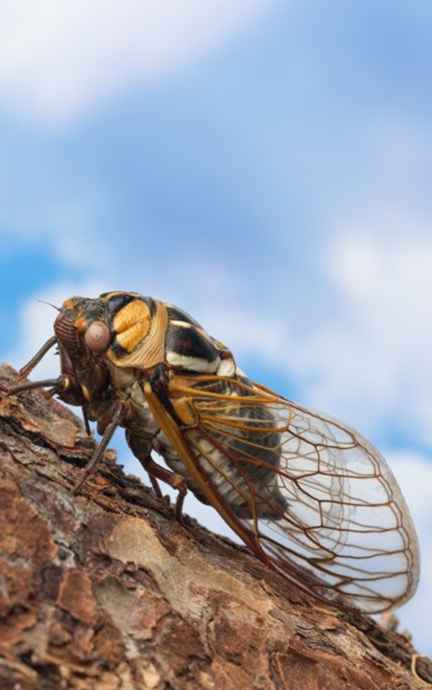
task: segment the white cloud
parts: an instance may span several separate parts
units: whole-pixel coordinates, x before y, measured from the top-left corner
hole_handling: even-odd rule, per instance
[[[408,630],[412,633],[415,645],[424,653],[431,654],[432,650],[429,621],[432,615],[432,509],[432,458],[428,458],[420,454],[407,451],[393,451],[388,453],[389,463],[400,485],[410,509],[419,538],[421,558],[421,577],[418,590],[414,598],[403,607],[397,614],[400,619],[400,628]]]
[[[344,418],[357,420],[371,427],[386,422],[419,436],[429,445],[432,414],[430,407],[430,392],[432,380],[432,361],[428,354],[432,338],[432,314],[430,300],[432,292],[432,242],[429,228],[419,227],[408,221],[404,223],[393,218],[388,223],[388,232],[366,220],[364,224],[347,228],[330,244],[326,269],[333,284],[334,316],[304,343],[303,366],[315,372],[315,380],[306,386],[308,399],[320,406],[331,404],[334,410],[344,412]]]
[[[101,232],[100,236],[95,230],[99,206],[94,194],[87,192],[79,199],[72,194],[70,198],[60,203],[42,198],[35,199],[33,194],[32,203],[23,204],[16,197],[9,198],[7,172],[5,167],[4,180],[0,179],[0,240],[5,246],[17,244],[39,246],[52,255],[62,265],[72,268],[91,270],[93,274],[97,271],[106,272],[106,266],[116,264],[109,242]]]
[[[13,102],[25,113],[29,111],[43,119],[56,122],[75,117],[99,101],[121,91],[125,84],[155,77],[192,59],[197,59],[229,36],[250,26],[271,4],[270,0],[243,0],[233,3],[228,0],[221,0],[216,3],[204,3],[200,0],[172,0],[168,2],[125,0],[121,3],[110,0],[96,0],[90,3],[79,0],[73,3],[63,0],[42,0],[34,4],[20,0],[2,5],[0,32],[0,95]]]

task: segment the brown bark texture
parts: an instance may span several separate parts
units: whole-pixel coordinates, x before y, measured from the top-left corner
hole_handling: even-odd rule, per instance
[[[418,656],[406,636],[384,628],[354,609],[318,602],[267,568],[244,549],[208,531],[186,516],[183,525],[176,522],[173,509],[166,501],[157,499],[138,479],[124,474],[109,450],[95,475],[91,476],[76,496],[72,490],[96,444],[86,435],[81,423],[71,412],[39,390],[8,397],[0,394],[0,690],[197,690],[406,690],[424,687],[432,680],[432,661]],[[6,365],[0,369],[0,382],[9,384],[16,380],[16,373]]]

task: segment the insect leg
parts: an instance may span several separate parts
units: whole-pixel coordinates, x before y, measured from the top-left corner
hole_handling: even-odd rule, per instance
[[[158,482],[156,478],[150,473],[148,473],[149,479],[151,483],[153,490],[158,499],[163,499],[163,495]]]
[[[82,409],[82,411],[84,422],[86,432],[88,436],[92,436],[87,410],[87,408],[84,404],[81,409]]]
[[[176,502],[176,519],[180,522],[182,522],[182,510],[185,497],[187,493],[187,486],[184,478],[180,475],[162,467],[151,458],[149,455],[145,462],[141,461],[141,463],[148,473],[154,489],[153,480],[158,488],[159,493],[160,489],[157,480],[162,481],[178,491],[178,494]]]
[[[163,498],[162,493],[157,480],[162,481],[178,491],[178,495],[176,503],[176,517],[181,523],[182,519],[182,509],[187,490],[186,482],[182,476],[163,467],[156,463],[151,456],[151,448],[138,437],[126,432],[127,442],[135,456],[139,461],[148,474],[154,491],[158,498]]]
[[[57,386],[63,381],[61,376],[56,379],[47,379],[34,382],[26,382],[12,386],[2,386],[2,390],[4,390],[6,394],[11,395],[27,390],[45,387],[55,387],[57,390]]]
[[[122,407],[120,404],[115,407],[111,421],[106,427],[104,431],[103,436],[92,457],[84,469],[82,476],[75,486],[73,492],[76,494],[91,473],[93,473],[116,429],[120,422],[122,411]]]

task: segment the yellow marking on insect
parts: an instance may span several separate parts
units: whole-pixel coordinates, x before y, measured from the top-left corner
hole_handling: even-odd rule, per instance
[[[256,386],[256,391],[261,394],[250,395],[246,398],[239,394],[226,394],[215,392],[205,389],[205,391],[197,387],[189,385],[190,378],[183,378],[179,376],[172,379],[168,382],[169,391],[171,395],[182,394],[197,398],[215,399],[221,401],[227,401],[233,404],[238,403],[249,406],[254,405],[267,404],[270,402],[279,402],[277,397],[266,394],[266,391],[262,391]],[[207,382],[216,381],[224,381],[223,377],[208,375],[210,376],[196,376],[194,381],[198,383],[201,381]],[[242,390],[243,386],[239,386],[239,390]]]
[[[83,384],[81,384],[81,390],[86,400],[89,401],[91,400],[91,395],[90,391],[87,386],[86,386]]]
[[[116,315],[113,321],[113,327],[117,334],[117,341],[127,352],[131,353],[138,344],[148,333],[150,329],[150,314],[149,309],[146,303],[140,300],[133,300],[121,309]]]
[[[69,298],[63,302],[63,308],[66,309],[70,309],[74,307],[76,303],[76,298],[72,297],[73,298]]]
[[[172,399],[172,403],[176,413],[180,420],[188,427],[196,425],[198,420],[196,415],[191,404],[190,399],[184,397],[180,397],[182,398]]]
[[[108,358],[117,366],[122,367],[133,367],[141,369],[148,369],[163,362],[165,357],[165,337],[168,324],[168,315],[166,307],[160,302],[156,302],[156,313],[150,321],[147,336],[140,341],[128,354],[117,355],[111,348],[107,354]],[[117,341],[121,344],[117,335]]]
[[[84,332],[87,328],[87,322],[85,318],[83,317],[79,317],[81,318],[76,319],[74,323],[75,328],[81,333]]]

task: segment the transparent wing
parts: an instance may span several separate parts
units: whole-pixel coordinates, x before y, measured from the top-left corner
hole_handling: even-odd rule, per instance
[[[243,380],[199,377],[184,379],[172,391],[188,402],[197,421],[183,432],[201,469],[241,523],[254,533],[260,546],[275,567],[285,572],[307,570],[313,577],[310,586],[327,595],[343,595],[368,612],[378,612],[399,605],[413,595],[419,578],[419,555],[416,534],[408,509],[394,476],[381,454],[357,432],[334,420],[289,401],[256,384]]]

